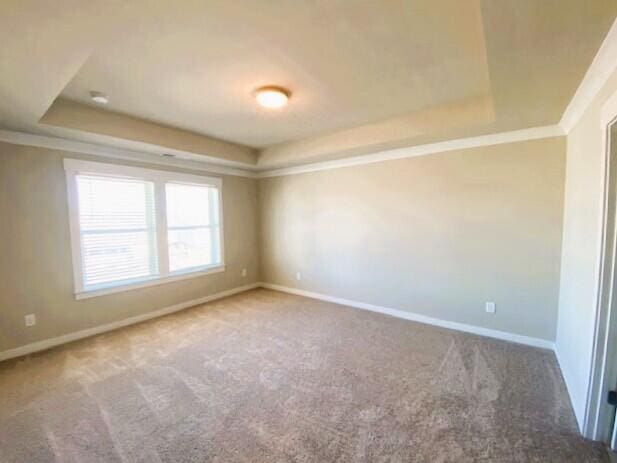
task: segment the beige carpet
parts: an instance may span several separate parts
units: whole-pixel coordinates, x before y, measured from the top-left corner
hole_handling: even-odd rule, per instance
[[[304,298],[263,290],[256,290],[22,359],[0,363],[0,462],[360,462],[608,462],[601,447],[579,438],[560,372],[552,352],[455,332]]]

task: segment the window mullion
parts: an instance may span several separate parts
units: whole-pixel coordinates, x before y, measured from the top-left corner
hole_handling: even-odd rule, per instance
[[[74,289],[75,293],[83,291],[84,287],[83,261],[82,240],[79,223],[79,213],[80,215],[79,205],[76,173],[71,171],[66,171],[67,189],[68,195],[70,235],[72,252],[72,256],[74,284]]]
[[[158,252],[159,274],[164,277],[169,275],[168,234],[167,225],[167,217],[166,198],[165,183],[162,179],[155,182],[155,200],[156,216],[157,236]]]
[[[218,189],[214,188],[210,188],[208,197],[209,201],[209,222],[214,261],[217,262],[222,262],[222,253],[220,240],[219,223],[219,210]]]

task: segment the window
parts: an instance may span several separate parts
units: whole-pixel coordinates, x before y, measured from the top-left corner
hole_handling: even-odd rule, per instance
[[[79,217],[79,226],[82,261],[83,284],[85,288],[95,288],[109,284],[155,277],[158,273],[158,262],[156,250],[156,234],[153,183],[148,181],[79,174],[76,175]]]
[[[189,269],[206,265],[212,265],[220,260],[219,251],[219,235],[217,189],[206,186],[170,183],[166,185],[166,194],[168,229],[169,266],[171,271],[185,271]],[[196,203],[204,206],[198,208],[192,207]]]
[[[67,176],[75,288],[76,298],[82,298],[165,282],[224,270],[220,195],[221,179],[146,169],[66,159],[64,163]]]

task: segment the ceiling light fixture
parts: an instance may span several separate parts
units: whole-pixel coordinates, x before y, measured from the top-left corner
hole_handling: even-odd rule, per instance
[[[90,94],[92,101],[98,104],[104,105],[108,104],[109,100],[108,96],[101,92],[97,91],[91,91]]]
[[[283,87],[273,86],[264,86],[255,90],[255,97],[258,103],[263,107],[271,109],[276,109],[284,107],[288,102],[288,101],[291,96],[291,92]]]

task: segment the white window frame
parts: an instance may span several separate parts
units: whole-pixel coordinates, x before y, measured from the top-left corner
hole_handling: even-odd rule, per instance
[[[66,158],[63,162],[66,175],[74,286],[75,299],[82,299],[121,292],[225,271],[223,215],[222,178],[187,174],[167,171],[71,159]],[[90,174],[129,178],[151,181],[154,185],[156,227],[159,273],[157,277],[145,277],[143,281],[111,286],[93,290],[85,290],[83,282],[81,239],[79,224],[79,208],[76,176],[79,174]],[[169,262],[167,232],[166,183],[175,183],[215,187],[218,194],[218,214],[220,253],[220,263],[173,272],[169,272]]]

